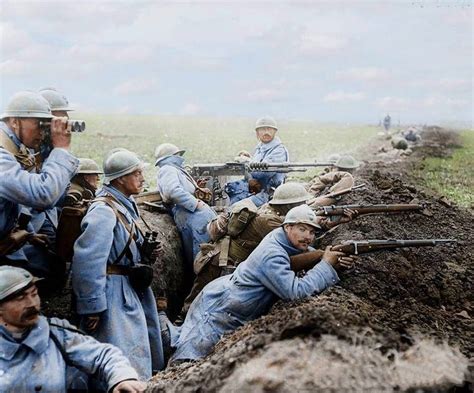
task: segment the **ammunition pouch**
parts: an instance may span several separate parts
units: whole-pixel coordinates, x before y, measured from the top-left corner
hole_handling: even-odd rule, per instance
[[[146,289],[151,285],[153,278],[153,271],[152,267],[147,265],[142,264],[138,264],[133,266],[113,265],[107,265],[107,274],[116,275],[122,275],[128,277],[133,288],[137,291],[142,291]]]
[[[194,196],[198,199],[199,199],[208,204],[211,204],[212,202],[212,192],[207,188],[202,188],[198,187],[195,189]]]
[[[257,212],[257,208],[253,202],[249,199],[244,199],[233,206],[229,219],[227,226],[227,235],[231,237],[236,237],[242,233],[249,224],[252,219],[256,216]]]

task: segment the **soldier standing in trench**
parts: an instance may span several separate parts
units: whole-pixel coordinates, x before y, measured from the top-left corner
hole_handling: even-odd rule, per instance
[[[150,285],[153,274],[151,267],[142,265],[142,257],[140,249],[144,241],[144,237],[138,227],[139,212],[132,196],[141,192],[144,184],[143,169],[145,165],[136,154],[125,149],[114,149],[114,153],[108,153],[104,162],[104,186],[97,194],[81,224],[82,233],[75,243],[72,267],[72,284],[76,300],[76,309],[81,318],[80,326],[100,341],[113,344],[122,350],[138,373],[141,379],[149,379],[156,371],[164,369],[164,361],[157,307]]]

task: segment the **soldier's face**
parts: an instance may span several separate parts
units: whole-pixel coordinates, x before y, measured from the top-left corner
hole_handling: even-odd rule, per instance
[[[137,170],[124,176],[119,179],[122,187],[122,191],[127,195],[133,195],[138,194],[142,191],[145,182],[142,170]]]
[[[296,224],[292,225],[285,225],[285,231],[290,242],[294,247],[302,251],[307,251],[309,246],[312,244],[315,238],[316,231],[314,227],[306,224]]]
[[[267,143],[271,142],[274,138],[277,131],[273,128],[269,127],[261,127],[256,130],[256,134],[259,141],[263,143]]]
[[[10,124],[13,130],[16,135],[26,147],[38,150],[41,144],[43,135],[39,127],[39,119],[33,118],[15,118],[11,120]]]
[[[0,324],[11,332],[20,332],[35,325],[38,321],[40,310],[40,300],[36,286],[37,285],[32,285],[31,287],[21,292],[13,298],[7,301],[0,303]]]
[[[89,185],[95,189],[96,189],[99,187],[100,183],[100,178],[99,174],[84,174],[84,179]]]

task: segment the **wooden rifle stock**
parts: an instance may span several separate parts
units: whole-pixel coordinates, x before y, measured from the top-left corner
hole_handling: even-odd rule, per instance
[[[291,268],[294,272],[298,272],[304,270],[309,270],[315,266],[321,259],[324,253],[324,250],[314,250],[316,251],[311,251],[296,255],[290,257],[290,264]]]
[[[356,255],[384,250],[393,250],[398,248],[411,247],[419,247],[434,246],[447,243],[453,243],[457,241],[453,239],[426,239],[404,240],[399,240],[395,239],[393,240],[372,240],[350,241],[343,242],[342,244],[333,246],[330,250],[335,251],[339,251],[345,253],[345,254]]]

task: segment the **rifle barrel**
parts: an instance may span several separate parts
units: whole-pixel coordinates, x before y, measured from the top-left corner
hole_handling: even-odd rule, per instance
[[[341,251],[348,254],[353,254],[355,255],[383,250],[387,250],[408,247],[416,247],[435,246],[441,244],[457,242],[455,239],[416,239],[412,240],[392,239],[387,240],[371,239],[373,240],[351,241],[347,241],[333,247],[334,251]]]
[[[418,211],[424,208],[424,206],[419,204],[378,204],[372,205],[352,204],[347,205],[335,205],[318,207],[318,208],[315,212],[316,216],[320,216],[343,215],[346,209],[356,210],[360,214],[380,213],[412,211]]]

